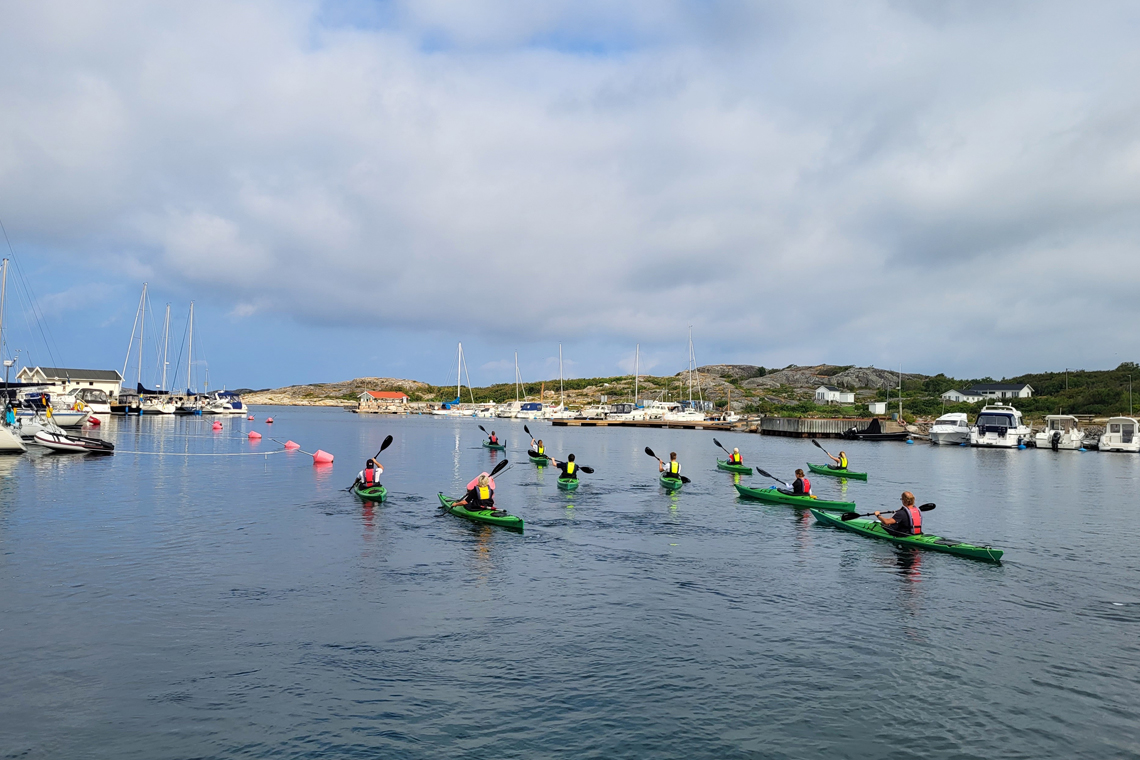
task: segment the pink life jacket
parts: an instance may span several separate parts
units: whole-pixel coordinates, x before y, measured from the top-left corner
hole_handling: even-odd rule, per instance
[[[916,506],[904,506],[910,516],[911,524],[911,534],[915,535],[919,535],[922,533],[921,526],[922,521],[921,512]]]

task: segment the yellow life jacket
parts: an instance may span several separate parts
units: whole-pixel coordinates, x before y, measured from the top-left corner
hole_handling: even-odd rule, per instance
[[[574,473],[576,469],[576,463],[572,462],[567,462],[566,471],[566,475],[570,475]]]
[[[839,460],[840,458],[839,465],[840,469],[848,469],[848,460],[845,455],[841,454]]]
[[[477,490],[480,501],[486,502],[490,499],[491,495],[491,488],[484,486],[478,486]]]
[[[536,450],[539,455],[544,455],[544,446],[540,445],[538,445]]]
[[[671,461],[668,465],[668,473],[674,475],[679,474],[679,463],[675,461]]]
[[[734,464],[738,464],[736,465],[742,464],[742,459],[741,455],[734,453],[729,457],[729,463]]]

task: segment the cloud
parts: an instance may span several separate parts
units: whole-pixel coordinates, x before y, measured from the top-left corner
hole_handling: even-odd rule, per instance
[[[1137,59],[1128,4],[1104,4],[1095,15],[1064,3],[1015,3],[992,7],[900,2],[847,4],[638,2],[318,3],[296,2],[23,4],[12,7],[0,32],[0,211],[24,243],[73,267],[116,267],[182,291],[207,292],[234,315],[267,314],[313,326],[369,327],[478,340],[508,349],[536,337],[621,344],[683,339],[691,323],[703,361],[896,363],[984,374],[1102,360],[1110,351],[1140,352],[1134,331],[1089,330],[1074,320],[1095,312],[1101,325],[1134,323],[1137,317],[1140,100],[1132,81]],[[586,360],[580,371],[612,371]]]

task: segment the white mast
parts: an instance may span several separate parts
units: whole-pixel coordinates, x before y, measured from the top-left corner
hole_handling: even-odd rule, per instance
[[[689,355],[688,379],[689,383],[689,395],[690,409],[692,404],[692,382],[693,360],[692,328],[693,326],[689,326],[689,343],[688,347]]]
[[[461,398],[462,361],[462,343],[459,341],[458,348],[457,377],[457,403]]]
[[[166,310],[164,322],[164,343],[163,354],[162,377],[161,385],[158,387],[162,390],[167,390],[166,386],[168,361],[169,332],[170,314],[170,304],[166,304]]]
[[[635,349],[635,374],[634,397],[633,402],[636,409],[638,402],[638,397],[639,363],[639,342]]]
[[[193,334],[193,322],[194,302],[191,300],[189,314],[189,329],[188,352],[187,377],[187,394],[190,395],[191,385],[192,348]]]
[[[560,405],[563,409],[565,408],[564,403],[563,378],[562,349],[561,342],[559,346],[560,381]]]
[[[124,361],[123,369],[121,375],[125,381],[127,367],[129,362],[129,358],[133,347],[133,341],[135,330],[138,326],[139,317],[142,312],[146,291],[147,284],[144,283],[143,289],[136,315],[133,325],[127,352]],[[140,347],[140,370],[141,368],[141,345]]]
[[[8,259],[4,258],[2,262],[2,267],[0,267],[0,354],[2,354],[3,343],[2,336],[2,330],[4,310],[6,294],[6,279],[8,264]]]
[[[516,405],[519,401],[519,372],[517,360],[517,349],[514,353],[515,361],[515,369],[516,401]]]
[[[147,283],[144,282],[142,298],[140,304],[140,336],[139,359],[137,382],[141,385],[143,358],[143,346],[145,331],[145,302],[147,290]]]

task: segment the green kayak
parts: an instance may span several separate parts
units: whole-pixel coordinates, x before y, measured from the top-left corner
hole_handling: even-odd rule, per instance
[[[549,458],[545,456],[538,457],[534,456],[530,456],[530,461],[538,465],[544,465],[549,464]]]
[[[505,450],[506,446],[502,444],[496,444],[492,443],[488,440],[484,440],[482,444],[483,447],[494,450]]]
[[[469,510],[461,506],[454,506],[455,499],[448,498],[442,493],[438,494],[442,508],[454,515],[466,518],[473,521],[495,525],[520,531],[524,529],[524,522],[522,518],[508,514],[502,511],[486,509],[476,510]]]
[[[866,481],[868,477],[867,473],[854,472],[844,469],[835,469],[825,465],[820,465],[809,463],[807,465],[812,472],[824,475],[861,480]]]
[[[825,500],[804,496],[798,496],[785,494],[772,487],[761,489],[749,488],[738,484],[734,484],[741,497],[762,501],[767,503],[782,504],[804,508],[814,508],[840,512],[856,512],[856,506],[854,502]]]
[[[577,478],[558,478],[557,484],[558,488],[569,491],[577,490],[580,482]]]
[[[883,539],[899,545],[910,546],[938,551],[964,557],[993,562],[1000,562],[1004,550],[964,543],[925,534],[906,536],[896,536],[887,532],[882,524],[876,521],[864,519],[853,519],[846,522],[834,516],[815,509],[810,509],[817,521],[869,537]]]
[[[387,495],[387,489],[382,485],[378,485],[366,488],[359,484],[353,486],[353,492],[359,497],[367,501],[380,502],[386,501]]]
[[[683,481],[678,478],[666,477],[664,474],[659,479],[660,485],[668,491],[676,491],[681,489],[683,485]]]
[[[740,465],[729,464],[726,460],[721,460],[717,459],[717,465],[718,469],[743,474],[752,475],[753,471],[751,467]]]

